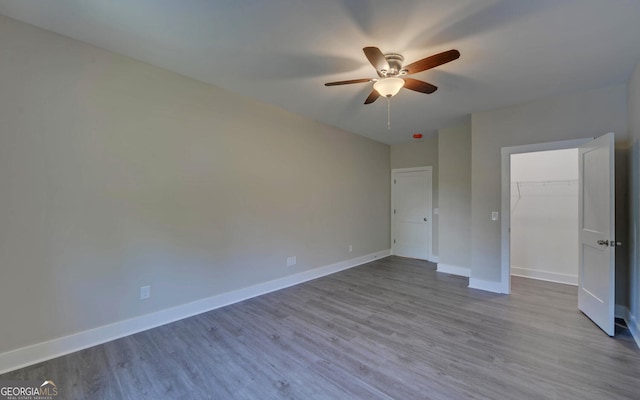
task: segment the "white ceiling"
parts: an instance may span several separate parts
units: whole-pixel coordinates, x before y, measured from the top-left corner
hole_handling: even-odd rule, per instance
[[[1,14],[240,93],[331,125],[389,144],[410,141],[413,133],[431,134],[436,130],[466,119],[470,113],[514,104],[552,95],[626,82],[640,57],[640,0],[417,0],[413,1],[311,0],[0,0]],[[387,106],[385,98],[370,105],[362,104],[371,90],[371,83],[325,88],[324,82],[377,76],[362,52],[364,46],[377,46],[384,52],[403,53],[406,64],[453,47],[461,52],[460,59],[414,76],[439,86],[439,91],[429,95],[403,90],[391,100],[392,128],[387,132]]]

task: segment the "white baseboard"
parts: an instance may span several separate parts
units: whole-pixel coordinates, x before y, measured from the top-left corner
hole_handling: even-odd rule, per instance
[[[489,281],[484,280],[475,278],[469,278],[469,283],[468,287],[470,288],[482,290],[491,292],[496,293],[504,293],[503,286],[501,282]]]
[[[627,326],[629,327],[630,332],[639,348],[640,348],[640,320],[638,319],[633,315],[629,312],[628,313],[628,319],[626,319]]]
[[[549,271],[526,268],[521,267],[511,266],[511,275],[547,281],[559,283],[568,284],[576,286],[578,285],[578,276],[576,275],[563,274]]]
[[[469,277],[470,275],[470,268],[468,268],[452,265],[440,263],[438,263],[437,268],[437,272],[441,272],[460,276]]]
[[[389,249],[306,271],[292,275],[185,304],[88,330],[13,350],[0,354],[0,374],[107,342],[146,330],[258,296],[351,268],[371,261],[389,256]]]
[[[432,262],[433,263],[438,263],[439,261],[439,256],[431,256],[431,257],[428,261]]]
[[[616,318],[620,318],[625,320],[626,322],[629,318],[629,309],[625,306],[617,304],[615,304],[615,309],[614,313]]]
[[[615,317],[624,319],[631,334],[640,349],[640,325],[635,317],[631,313],[628,307],[617,304],[615,306]]]

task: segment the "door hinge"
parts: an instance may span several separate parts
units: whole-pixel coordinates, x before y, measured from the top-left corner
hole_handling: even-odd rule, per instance
[[[394,179],[394,184],[396,184],[396,179]]]
[[[393,242],[395,245],[396,241],[395,238]]]
[[[394,209],[393,213],[396,214],[396,209]]]

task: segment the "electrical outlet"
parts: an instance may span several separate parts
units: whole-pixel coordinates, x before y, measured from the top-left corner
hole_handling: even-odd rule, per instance
[[[151,295],[150,290],[150,286],[144,286],[140,287],[140,300],[142,300],[150,298]]]
[[[352,250],[352,245],[349,245],[349,251],[351,254]]]
[[[288,267],[295,266],[297,262],[296,257],[294,256],[287,258],[287,265]]]

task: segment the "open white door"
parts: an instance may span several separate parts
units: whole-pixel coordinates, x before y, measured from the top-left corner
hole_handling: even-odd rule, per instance
[[[579,148],[579,264],[579,292],[578,305],[580,310],[610,336],[614,336],[615,274],[615,229],[614,220],[615,216],[614,165],[614,133],[609,133],[584,145]]]

